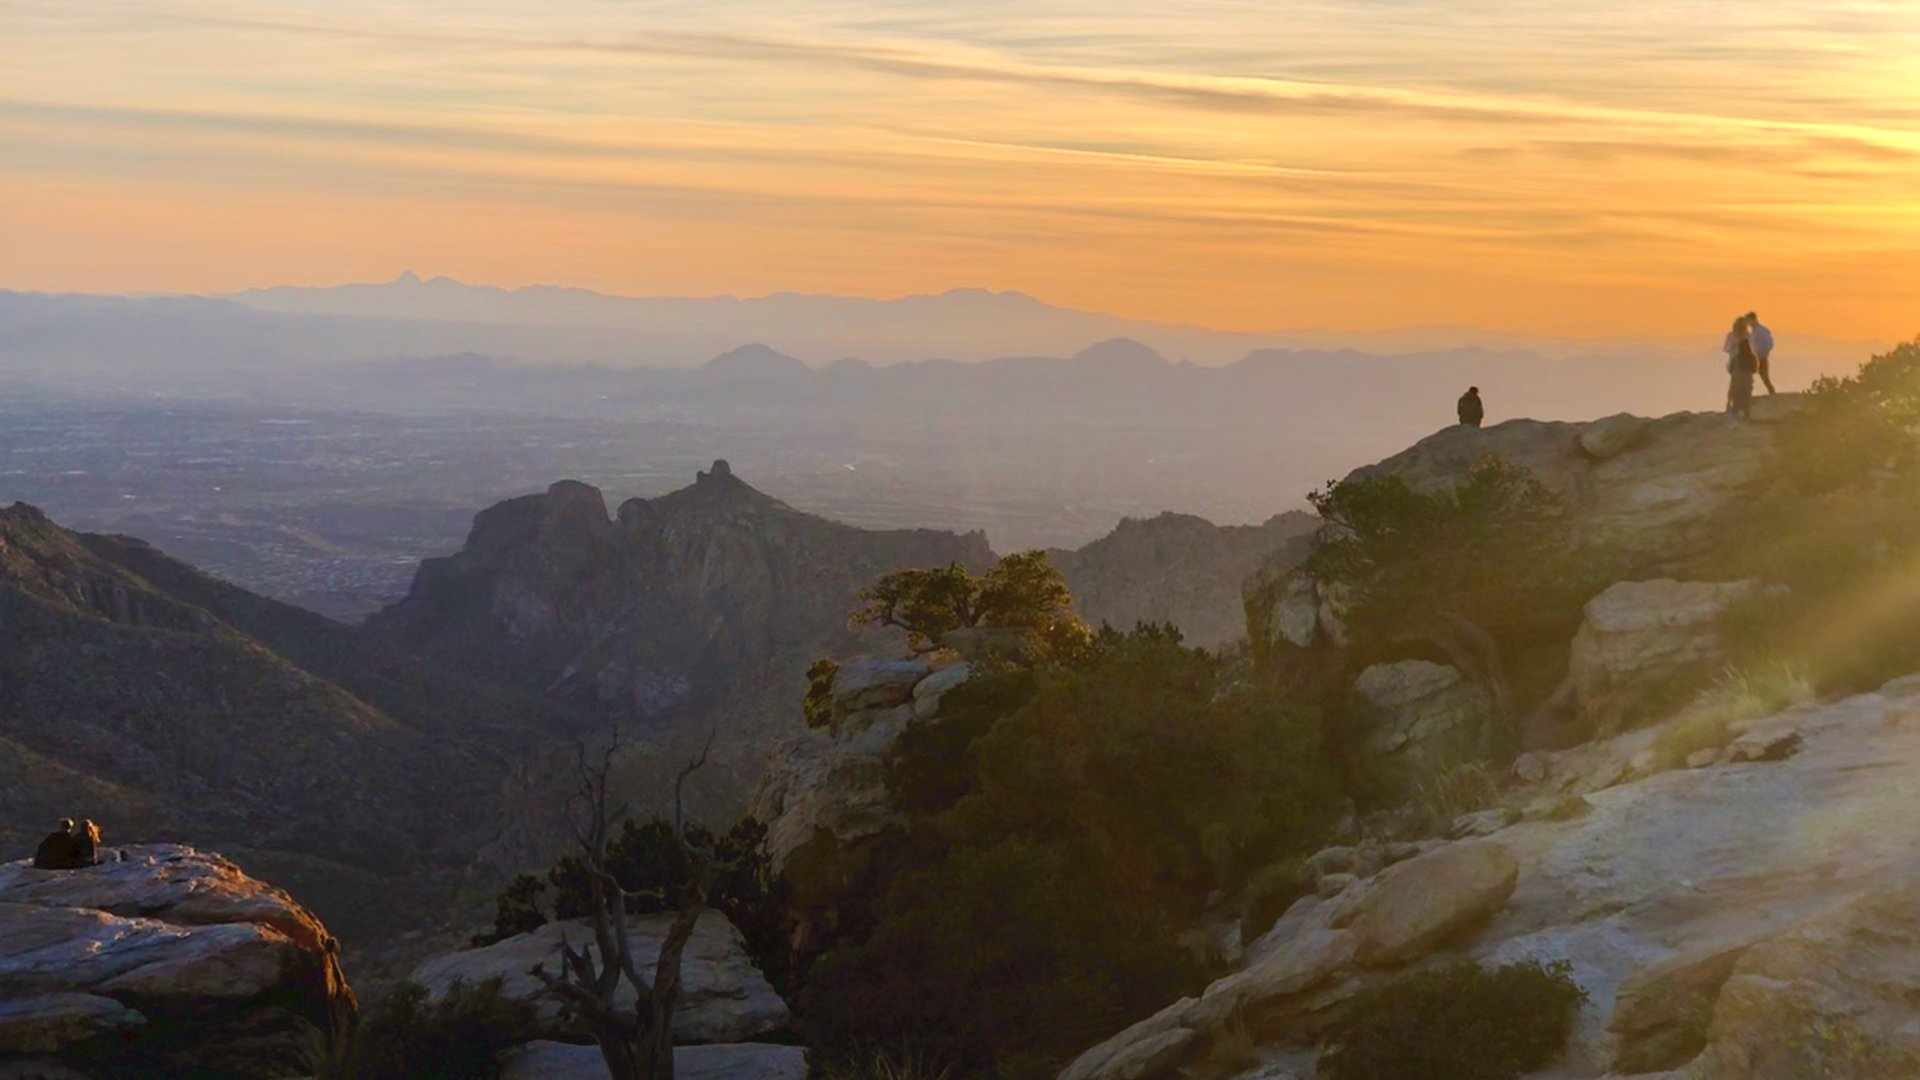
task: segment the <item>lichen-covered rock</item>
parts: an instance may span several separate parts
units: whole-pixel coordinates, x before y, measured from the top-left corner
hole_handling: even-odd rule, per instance
[[[759,1037],[787,1028],[792,1020],[785,1004],[749,959],[740,935],[719,911],[703,912],[683,955],[681,995],[674,1019],[675,1040],[687,1042],[735,1042]],[[543,994],[544,984],[528,972],[537,963],[553,974],[561,970],[560,943],[563,934],[576,946],[592,941],[593,931],[584,920],[550,924],[492,945],[433,958],[417,967],[411,976],[437,1000],[459,979],[474,985],[496,976],[501,978],[503,993],[512,998],[538,1002],[543,1035],[566,1035],[560,1020],[560,1004]],[[673,919],[671,915],[630,918],[628,923],[635,961],[642,971],[650,971]],[[632,986],[622,981],[620,993],[627,1003],[634,1001]]]
[[[1920,909],[1915,908],[1913,883],[1891,883],[1758,942],[1742,954],[1717,995],[1705,1052],[1688,1070],[1699,1080],[1902,1080],[1920,1075],[1920,1025],[1914,1021],[1914,1002],[1920,998]]]
[[[313,1055],[346,1032],[358,1008],[336,960],[337,945],[318,920],[284,893],[252,878],[220,857],[173,844],[108,849],[101,864],[78,870],[42,871],[23,861],[0,865],[0,1058],[31,1055],[47,1067],[84,1075],[140,1074],[267,1078],[310,1071]]]
[[[1673,704],[1671,680],[1715,661],[1722,653],[1716,622],[1732,603],[1753,593],[1758,586],[1751,582],[1688,582],[1661,580],[1615,583],[1588,602],[1570,652],[1570,672],[1580,713],[1603,734],[1662,717],[1646,715],[1646,709]]]
[[[1622,1042],[1612,1065],[1615,1071],[1625,1074],[1643,1073],[1683,1066],[1704,1048],[1710,1019],[1720,990],[1751,943],[1743,939],[1701,946],[1641,967],[1619,985],[1608,1027]]]
[[[1410,786],[1441,771],[1453,763],[1471,758],[1476,752],[1479,736],[1491,709],[1489,696],[1463,678],[1454,667],[1416,660],[1369,666],[1357,676],[1353,689],[1372,714],[1375,725],[1364,746],[1384,771],[1402,786]]]

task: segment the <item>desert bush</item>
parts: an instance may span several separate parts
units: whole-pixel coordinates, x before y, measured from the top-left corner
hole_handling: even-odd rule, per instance
[[[402,983],[369,1007],[356,1027],[319,1072],[321,1080],[491,1080],[499,1075],[498,1054],[537,1037],[537,1010],[531,1003],[510,998],[502,992],[502,980],[497,976],[476,984],[457,979],[439,1001],[432,1001],[424,988],[414,983]]]
[[[1572,981],[1566,963],[1517,962],[1489,970],[1462,960],[1446,966],[1405,975],[1361,997],[1319,1067],[1332,1080],[1511,1080],[1550,1064],[1564,1046],[1586,992]]]
[[[539,896],[547,890],[547,883],[530,875],[518,875],[496,899],[496,913],[492,931],[474,936],[469,940],[473,947],[487,946],[517,935],[532,932],[549,921],[539,907]]]
[[[1728,667],[1721,672],[1710,686],[1700,691],[1688,708],[1657,736],[1652,747],[1657,768],[1668,769],[1683,767],[1688,756],[1702,749],[1722,749],[1734,740],[1732,724],[1771,716],[1793,704],[1813,699],[1816,690],[1804,669],[1785,662],[1749,668]]]

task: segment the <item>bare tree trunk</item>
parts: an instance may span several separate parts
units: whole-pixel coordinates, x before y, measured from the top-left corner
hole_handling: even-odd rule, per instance
[[[647,1080],[646,1074],[642,1072],[640,1059],[636,1052],[635,1043],[624,1036],[603,1029],[595,1032],[596,1041],[611,1080]]]

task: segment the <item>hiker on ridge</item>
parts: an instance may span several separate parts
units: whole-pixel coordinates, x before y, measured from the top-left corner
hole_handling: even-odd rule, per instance
[[[1735,320],[1726,342],[1726,349],[1729,355],[1728,368],[1730,379],[1726,412],[1739,419],[1750,419],[1754,380],[1759,367],[1759,361],[1746,315]]]
[[[1774,347],[1774,340],[1770,330],[1759,321],[1756,313],[1749,311],[1744,317],[1749,329],[1749,336],[1757,357],[1757,374],[1771,396],[1776,390],[1770,379],[1769,357]]]
[[[1457,412],[1459,423],[1464,426],[1479,428],[1484,417],[1484,410],[1477,385],[1469,388],[1457,401]]]

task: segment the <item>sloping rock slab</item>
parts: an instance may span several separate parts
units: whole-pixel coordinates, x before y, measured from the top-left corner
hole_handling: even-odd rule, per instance
[[[0,1058],[46,1054],[44,1069],[87,1075],[131,1074],[277,1077],[307,1071],[312,1054],[346,1032],[357,1008],[336,959],[337,945],[318,920],[283,892],[251,878],[221,857],[174,844],[109,849],[99,866],[63,871],[36,870],[25,861],[0,865]]]
[[[1511,896],[1518,882],[1519,864],[1508,848],[1490,841],[1472,841],[1453,844],[1385,869],[1355,905],[1347,923],[1356,936],[1355,959],[1366,966],[1381,966],[1417,960],[1453,934],[1493,912]]]
[[[1914,903],[1916,882],[1908,880],[1811,918],[1750,948],[1740,959],[1718,995],[1705,1053],[1689,1069],[1698,1080],[1796,1080],[1804,1076],[1826,1080],[1890,1080],[1920,1076],[1920,1023],[1915,1023],[1915,1002],[1920,1000],[1920,910]]]
[[[808,1069],[805,1050],[801,1047],[763,1044],[720,1044],[676,1047],[674,1053],[675,1080],[806,1080]],[[501,1059],[501,1080],[606,1080],[607,1070],[598,1048],[539,1040],[507,1052]]]
[[[674,1020],[675,1039],[684,1042],[736,1042],[784,1029],[792,1021],[786,1005],[748,958],[740,935],[720,912],[704,911],[682,957],[682,994]],[[563,932],[576,947],[593,941],[593,931],[583,920],[550,924],[489,946],[434,958],[417,967],[411,976],[436,1000],[445,995],[456,979],[476,984],[498,975],[506,996],[538,1003],[543,1034],[564,1035],[560,1004],[543,994],[544,984],[528,972],[539,963],[551,974],[561,970],[560,943]],[[629,919],[634,959],[641,970],[650,972],[673,919],[669,915]],[[632,987],[623,981],[620,1001],[629,1004],[634,1000]]]

